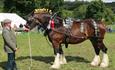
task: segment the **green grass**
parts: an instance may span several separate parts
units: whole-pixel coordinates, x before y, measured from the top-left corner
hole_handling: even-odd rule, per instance
[[[110,60],[110,66],[107,68],[94,67],[90,66],[90,62],[91,62],[94,56],[94,52],[93,48],[91,44],[88,40],[82,43],[74,45],[69,45],[69,47],[67,50],[64,46],[63,48],[68,62],[68,64],[64,65],[63,64],[59,70],[115,70],[115,35],[114,33],[108,34],[110,33],[106,34],[104,42],[108,49],[108,53]],[[38,33],[30,33],[31,42],[32,52],[32,65],[31,70],[52,70],[49,68],[53,62],[54,58],[53,51],[52,47],[49,45],[44,36]],[[16,53],[16,59],[17,65],[19,70],[29,70],[30,64],[29,52],[28,35],[27,33],[22,33],[24,34],[17,35],[17,42],[19,49]],[[3,42],[1,34],[0,37],[0,70],[4,70],[3,69],[7,60],[6,54],[3,49]],[[101,53],[102,55],[102,52]]]

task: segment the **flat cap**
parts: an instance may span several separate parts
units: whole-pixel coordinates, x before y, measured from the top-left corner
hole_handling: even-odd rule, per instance
[[[12,21],[10,19],[6,19],[1,23],[5,24],[3,23],[8,23]]]

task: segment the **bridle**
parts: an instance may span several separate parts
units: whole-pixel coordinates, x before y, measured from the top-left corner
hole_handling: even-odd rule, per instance
[[[47,28],[47,27],[50,23],[50,21],[56,17],[58,19],[62,19],[63,21],[63,18],[57,16],[57,14],[60,12],[57,12],[52,15],[50,14],[48,22],[46,23],[45,24],[40,21],[37,15],[38,14],[34,15],[34,14],[30,16],[30,20],[31,24],[29,25],[27,25],[29,29],[31,29],[32,24],[34,28],[34,25],[38,25],[41,30],[42,28],[45,32],[50,29]],[[31,21],[32,19],[32,23]]]
[[[33,16],[30,18],[33,19],[33,22],[36,22],[36,25],[39,25],[42,28],[44,29],[44,24],[42,22],[39,21],[39,19],[37,18],[37,16]],[[53,15],[50,16],[49,22],[46,23],[50,24],[50,20],[51,20],[55,18],[59,12],[54,13]],[[45,29],[46,30],[47,28]],[[49,26],[47,25],[47,26]],[[60,18],[60,17],[59,17]],[[61,18],[62,19],[62,18]],[[37,21],[37,22],[36,21]]]

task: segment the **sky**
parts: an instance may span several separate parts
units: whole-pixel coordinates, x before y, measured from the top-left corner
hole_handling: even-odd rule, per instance
[[[115,0],[103,0],[103,2],[115,2]],[[92,0],[78,0],[81,1],[94,1]],[[76,1],[74,0],[64,0],[67,1]]]

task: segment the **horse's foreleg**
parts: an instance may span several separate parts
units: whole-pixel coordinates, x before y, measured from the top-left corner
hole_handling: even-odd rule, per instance
[[[57,43],[53,43],[53,45],[55,57],[53,65],[52,64],[51,68],[58,69],[60,68],[60,57],[59,48],[59,44]]]
[[[64,54],[61,54],[60,57],[60,64],[67,64],[66,58],[65,58]]]
[[[100,47],[99,49],[97,39],[93,38],[94,39],[90,39],[91,42],[94,48],[95,52],[96,53],[94,58],[92,62],[91,63],[92,66],[98,66],[100,63],[100,56],[99,55],[100,51]]]
[[[60,64],[67,64],[67,62],[63,52],[63,50],[61,44],[59,48],[60,58]]]
[[[108,67],[109,63],[109,59],[107,53],[107,49],[102,41],[101,43],[100,41],[100,47],[103,53],[103,56],[102,61],[100,65],[100,67]]]

